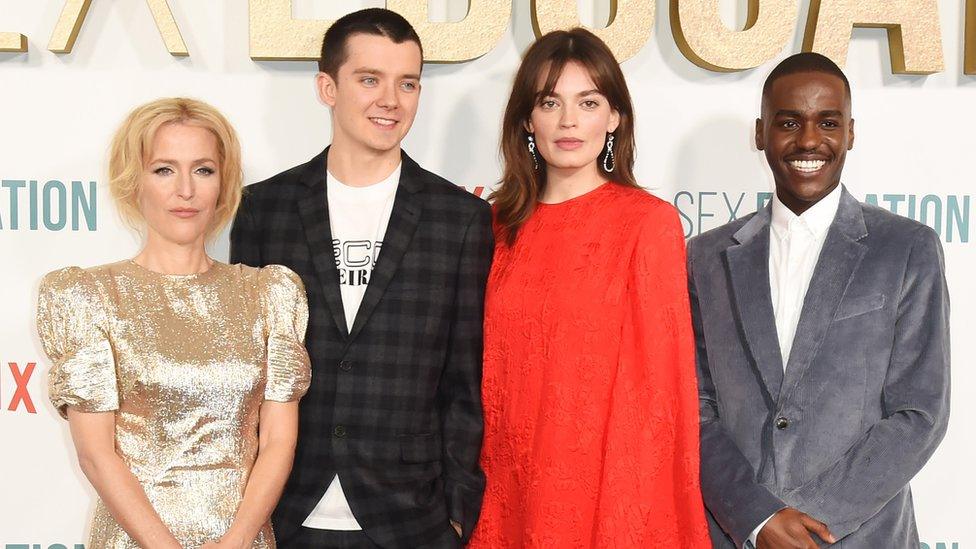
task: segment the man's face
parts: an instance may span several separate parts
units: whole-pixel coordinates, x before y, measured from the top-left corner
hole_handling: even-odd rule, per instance
[[[853,148],[854,128],[849,99],[843,81],[837,76],[820,72],[803,72],[784,76],[774,82],[770,91],[763,101],[761,118],[756,121],[756,147],[763,150],[774,177],[777,195],[783,204],[799,215],[831,192],[840,182],[847,151]]]
[[[317,85],[320,98],[333,109],[333,143],[373,154],[387,152],[398,148],[412,124],[418,107],[422,61],[420,49],[415,42],[409,41],[397,44],[386,37],[366,34],[355,34],[348,38],[346,44],[347,59],[340,67],[335,79],[324,73],[318,73]]]

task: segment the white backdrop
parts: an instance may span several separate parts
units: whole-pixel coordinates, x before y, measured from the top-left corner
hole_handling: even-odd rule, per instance
[[[161,96],[186,95],[206,100],[223,110],[241,133],[247,182],[257,181],[310,158],[324,147],[330,134],[329,111],[314,98],[312,62],[255,62],[248,57],[247,1],[170,2],[191,56],[177,59],[166,52],[145,2],[95,0],[71,54],[53,54],[46,49],[62,3],[0,0],[0,31],[24,33],[29,39],[29,53],[0,53],[0,299],[0,546],[44,548],[82,544],[93,494],[77,467],[66,426],[48,402],[45,379],[48,368],[32,326],[37,285],[42,274],[65,265],[91,266],[135,255],[140,241],[119,223],[104,184],[105,153],[110,134],[133,106]],[[968,361],[976,346],[968,332],[976,321],[974,290],[966,282],[976,275],[970,215],[976,78],[962,75],[964,0],[940,0],[946,71],[929,77],[892,75],[885,32],[873,29],[855,30],[847,65],[853,87],[857,137],[845,171],[845,183],[858,198],[872,197],[888,208],[903,194],[896,211],[935,226],[943,236],[953,308],[953,411],[947,438],[913,484],[923,548],[976,548],[976,528],[972,503],[976,485],[973,460],[976,455],[976,379]],[[737,216],[756,210],[757,194],[771,191],[771,178],[751,140],[761,84],[772,63],[754,70],[724,75],[699,68],[682,56],[672,38],[667,1],[658,0],[654,34],[639,54],[622,64],[635,100],[638,135],[638,179],[658,195],[678,205],[689,236],[726,222],[741,199]],[[516,0],[509,29],[492,51],[471,63],[425,66],[420,112],[404,148],[423,165],[469,189],[492,185],[500,175],[497,147],[501,116],[519,56],[533,39],[529,0]],[[295,0],[295,17],[331,19],[360,7],[383,6],[383,1]],[[582,22],[594,26],[606,25],[610,0],[578,0]],[[455,21],[466,14],[466,0],[430,0],[432,18]],[[743,24],[746,0],[719,0],[729,25]],[[799,51],[803,25],[798,23],[793,41],[780,57]],[[227,260],[226,234],[212,247],[215,258]],[[37,364],[24,390],[17,390],[29,363]],[[803,0],[799,21],[805,21],[808,1]],[[26,394],[36,409],[31,414],[22,397]],[[58,214],[63,195],[67,220]]]

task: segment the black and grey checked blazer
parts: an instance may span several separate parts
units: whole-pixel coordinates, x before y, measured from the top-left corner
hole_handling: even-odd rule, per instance
[[[326,192],[327,149],[308,162],[247,188],[231,234],[231,261],[256,266],[283,264],[300,275],[305,284],[311,309],[306,342],[312,361],[312,385],[300,405],[300,427],[294,467],[273,518],[279,544],[286,548],[337,472],[352,511],[370,539],[383,548],[441,547],[459,545],[457,535],[445,536],[451,518],[460,523],[466,540],[478,521],[485,480],[478,463],[483,430],[480,390],[484,291],[493,251],[490,207],[486,202],[431,173],[403,154],[400,180],[383,246],[353,326],[347,330],[334,258]]]

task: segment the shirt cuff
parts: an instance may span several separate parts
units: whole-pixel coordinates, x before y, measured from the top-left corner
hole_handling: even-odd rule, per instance
[[[766,524],[775,514],[771,515],[759,524],[752,532],[747,541],[747,543],[743,544],[743,549],[752,549],[756,547],[757,539],[759,533]]]

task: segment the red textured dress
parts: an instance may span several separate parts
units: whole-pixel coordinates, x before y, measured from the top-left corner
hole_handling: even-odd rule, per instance
[[[481,463],[488,479],[481,516],[471,548],[710,548],[699,484],[698,407],[693,338],[688,298],[683,233],[674,207],[641,190],[608,183],[580,197],[555,205],[540,204],[509,248],[499,233],[486,299],[483,394],[485,434]]]

